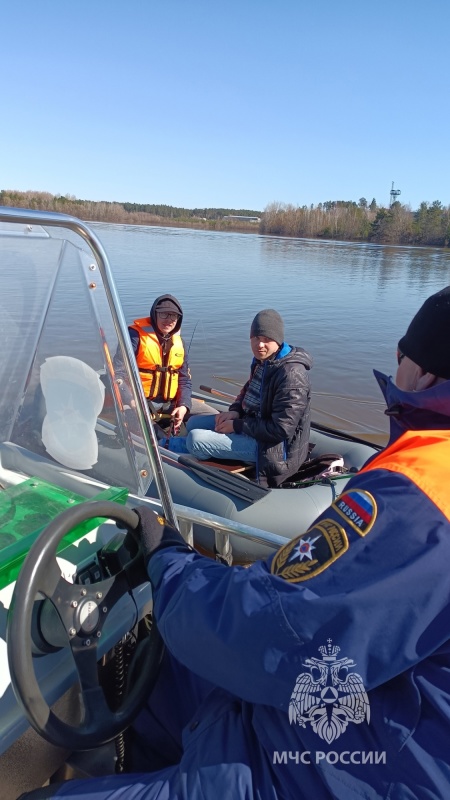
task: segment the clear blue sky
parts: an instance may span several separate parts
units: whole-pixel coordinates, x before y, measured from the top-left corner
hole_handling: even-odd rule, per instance
[[[74,195],[81,199],[159,203],[187,207],[226,207],[262,210],[273,201],[300,205],[340,199],[358,201],[361,196],[387,206],[392,180],[401,192],[400,201],[417,208],[422,200],[450,204],[449,116],[449,51],[450,5],[447,0],[376,0],[223,0],[39,0],[3,0],[1,7],[0,48],[2,66],[0,188]]]

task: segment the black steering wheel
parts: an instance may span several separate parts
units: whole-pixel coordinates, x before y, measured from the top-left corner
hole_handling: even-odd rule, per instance
[[[98,648],[106,621],[111,610],[121,597],[148,579],[140,547],[136,547],[136,555],[113,576],[88,585],[73,584],[64,579],[56,559],[57,546],[63,537],[75,526],[92,518],[106,518],[124,524],[137,541],[134,531],[138,523],[138,515],[128,508],[109,501],[91,501],[72,507],[62,513],[45,528],[33,545],[24,562],[15,587],[8,619],[7,636],[8,661],[12,685],[16,698],[34,729],[52,744],[72,750],[88,749],[111,741],[131,723],[154,685],[163,653],[163,643],[155,624],[136,650],[134,658],[139,659],[139,668],[133,670],[133,661],[129,668],[133,673],[133,685],[127,693],[120,709],[111,711],[99,682],[98,665],[99,656]],[[80,724],[75,727],[64,722],[51,711],[41,692],[34,672],[31,633],[34,605],[37,593],[46,598],[42,607],[52,605],[50,616],[55,620],[55,609],[59,618],[57,627],[59,632],[55,642],[43,634],[50,648],[63,645],[71,648],[78,676],[84,713]],[[61,622],[64,629],[61,642]],[[48,628],[55,630],[54,624]]]

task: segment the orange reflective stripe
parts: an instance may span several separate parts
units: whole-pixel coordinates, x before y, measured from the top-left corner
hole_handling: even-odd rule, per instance
[[[450,493],[444,477],[450,465],[450,431],[410,431],[406,432],[377,456],[365,467],[360,470],[360,474],[375,469],[383,469],[403,474],[411,480],[441,511],[450,522]]]

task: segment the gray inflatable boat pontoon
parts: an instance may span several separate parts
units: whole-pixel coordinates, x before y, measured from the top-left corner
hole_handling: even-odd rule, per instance
[[[263,489],[243,475],[229,473],[217,467],[208,466],[188,456],[180,456],[162,448],[163,463],[173,500],[177,504],[193,507],[244,524],[293,538],[307,530],[318,515],[341,494],[352,474],[362,467],[369,458],[377,453],[378,449],[364,442],[322,431],[312,426],[310,440],[314,447],[312,451],[314,458],[330,453],[339,454],[345,463],[342,474],[309,480],[296,488]],[[234,563],[245,563],[268,556],[271,551],[250,541],[231,536]],[[211,532],[197,527],[195,531],[196,546],[211,554],[215,548]],[[156,497],[156,489],[152,483],[148,496]]]

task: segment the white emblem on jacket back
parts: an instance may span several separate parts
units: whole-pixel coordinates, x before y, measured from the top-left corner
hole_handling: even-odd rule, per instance
[[[341,648],[332,645],[330,638],[326,646],[318,647],[323,659],[313,658],[305,660],[304,665],[311,671],[302,673],[298,676],[289,705],[289,723],[297,723],[304,728],[309,722],[314,731],[329,744],[339,737],[346,729],[350,721],[359,724],[365,720],[370,721],[370,703],[362,679],[356,672],[348,672],[349,668],[355,666],[355,662],[347,658],[336,659]]]

